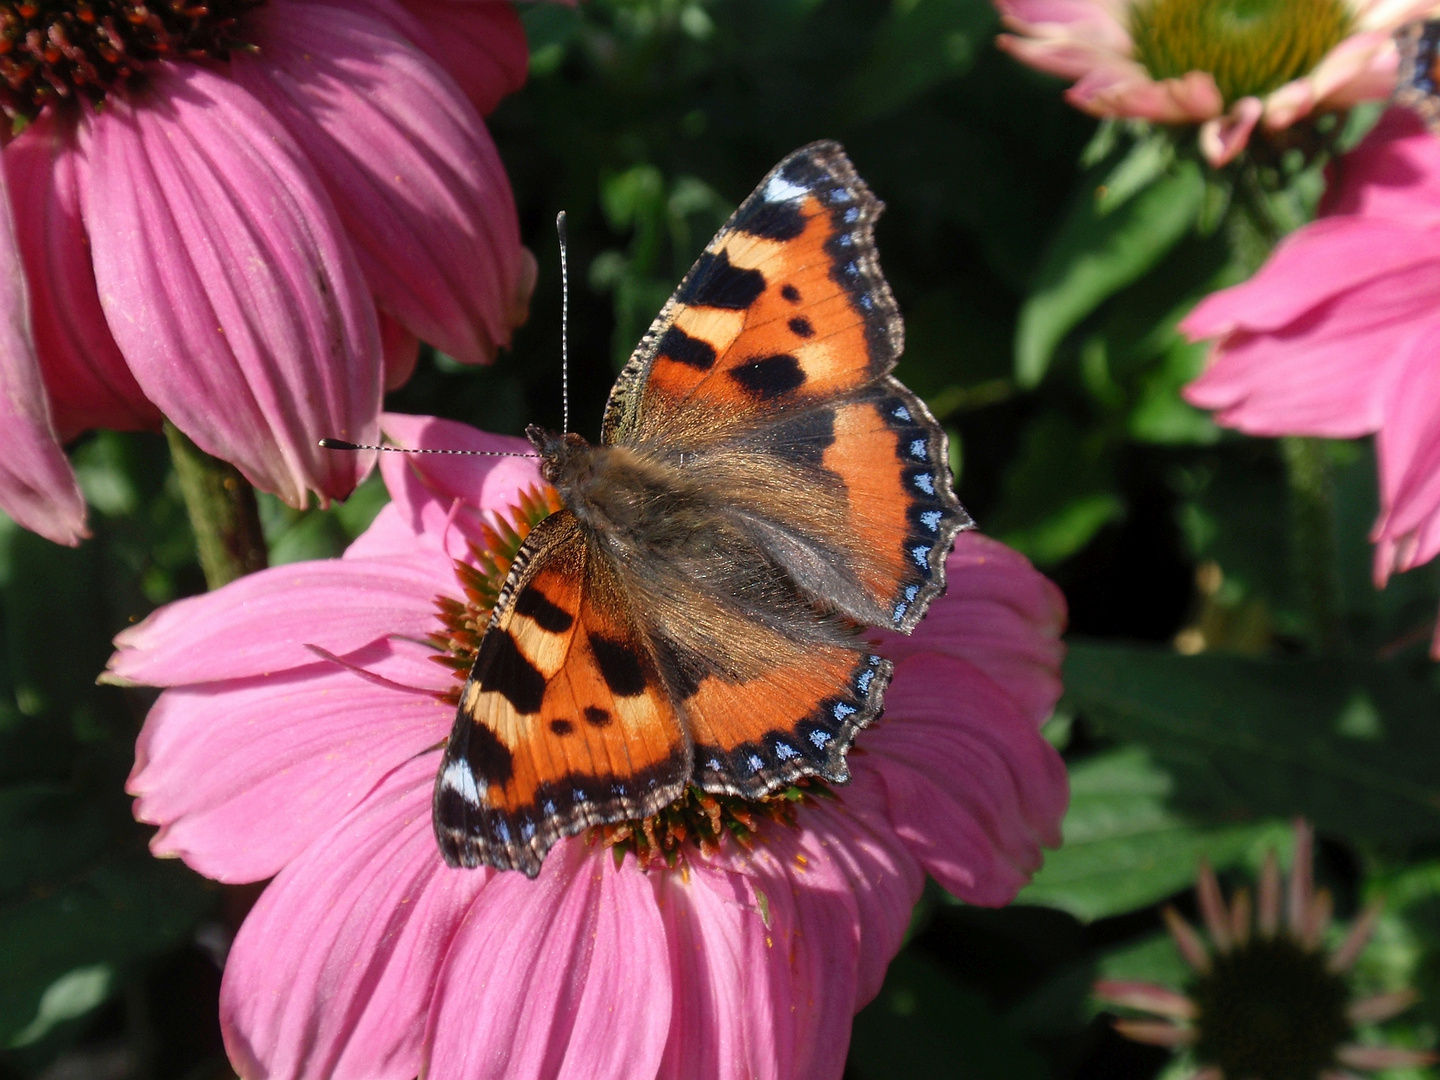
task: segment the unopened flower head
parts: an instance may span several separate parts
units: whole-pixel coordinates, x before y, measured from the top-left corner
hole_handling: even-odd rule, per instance
[[[1163,915],[1177,947],[1194,974],[1185,990],[1155,984],[1106,980],[1095,986],[1100,1000],[1156,1018],[1125,1018],[1115,1021],[1117,1031],[1139,1042],[1186,1050],[1197,1065],[1193,1080],[1343,1080],[1358,1071],[1434,1063],[1436,1054],[1404,1048],[1360,1044],[1355,1039],[1357,1025],[1388,1020],[1413,1004],[1417,996],[1408,989],[1353,999],[1347,977],[1374,929],[1379,907],[1367,907],[1333,950],[1325,948],[1334,903],[1328,891],[1313,886],[1313,833],[1305,822],[1296,822],[1294,857],[1287,887],[1273,852],[1266,858],[1255,900],[1247,889],[1238,889],[1227,905],[1211,867],[1202,864],[1196,894],[1206,933],[1202,935],[1171,907]]]

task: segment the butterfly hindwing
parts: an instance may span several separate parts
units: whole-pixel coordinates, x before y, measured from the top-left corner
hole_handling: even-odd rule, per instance
[[[879,268],[872,228],[884,205],[871,194],[836,142],[819,142],[792,153],[767,176],[714,238],[658,317],[617,382],[606,411],[602,441],[613,443],[662,438],[686,443],[702,432],[801,407],[862,386],[888,373],[900,355],[904,333],[895,302]]]
[[[562,510],[543,521],[529,536],[511,572],[462,693],[456,722],[437,778],[434,819],[441,850],[450,865],[514,867],[533,877],[554,841],[593,825],[645,817],[678,797],[691,770],[691,745],[622,589],[605,559],[569,512]]]

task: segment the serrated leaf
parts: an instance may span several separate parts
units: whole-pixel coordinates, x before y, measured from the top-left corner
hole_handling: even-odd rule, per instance
[[[1079,643],[1072,645],[1065,667],[1066,690],[1073,707],[1108,733],[1142,744],[1177,781],[1172,804],[1209,815],[1305,815],[1320,830],[1356,839],[1408,843],[1440,839],[1440,722],[1440,692],[1394,667],[1374,662],[1334,658],[1288,659],[1206,654],[1186,657],[1160,649]]]
[[[1046,250],[1029,296],[1021,310],[1015,344],[1016,379],[1024,386],[1036,386],[1046,374],[1055,350],[1066,334],[1110,296],[1152,268],[1192,227],[1200,208],[1204,187],[1199,168],[1187,162],[1107,214],[1100,211],[1092,191],[1082,192]]]
[[[1062,827],[1065,841],[1059,850],[1047,854],[1045,865],[1018,897],[1018,902],[1057,907],[1087,921],[1146,907],[1192,885],[1200,858],[1223,868],[1271,847],[1288,843],[1288,829],[1279,821],[1221,825],[1195,820],[1177,811],[1171,803],[1178,787],[1173,777],[1141,747],[1126,747],[1089,758],[1070,769],[1071,802]]]

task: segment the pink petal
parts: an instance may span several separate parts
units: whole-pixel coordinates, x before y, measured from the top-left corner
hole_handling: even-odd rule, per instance
[[[1095,3],[1090,0],[997,0],[996,4],[1006,27],[1020,34],[1057,42],[1067,41],[1087,44],[1123,57],[1131,56],[1134,44],[1125,26],[1124,3]]]
[[[161,414],[144,396],[113,339],[97,294],[88,238],[82,221],[79,159],[72,122],[47,109],[3,150],[16,212],[19,242],[30,287],[37,350],[50,394],[57,432],[65,440],[95,426],[123,430],[159,428]]]
[[[1195,1019],[1200,1013],[1193,1000],[1173,989],[1158,984],[1115,980],[1101,980],[1094,985],[1094,994],[1102,1001],[1177,1019]]]
[[[1334,162],[1322,209],[1326,215],[1356,215],[1393,220],[1413,232],[1440,224],[1440,140],[1436,139],[1412,109],[1394,108],[1387,110],[1356,149]]]
[[[1236,332],[1223,340],[1208,370],[1185,390],[1185,399],[1200,407],[1219,410],[1218,421],[1256,435],[1306,434],[1349,439],[1378,429],[1385,419],[1384,404],[1401,357],[1408,353],[1411,339],[1427,326],[1440,295],[1440,259],[1375,274],[1321,305],[1324,293],[1314,298],[1318,305],[1276,333]],[[1292,297],[1296,287],[1283,281],[1270,265],[1248,284],[1210,297],[1204,317],[1213,322],[1229,321],[1246,300],[1240,290],[1276,289],[1279,305]],[[1363,248],[1348,232],[1331,229],[1324,236],[1340,235],[1343,241],[1328,249],[1317,236],[1308,247],[1316,257],[1302,271],[1312,283],[1317,276],[1345,278],[1346,270],[1335,258],[1349,254],[1358,259]],[[1370,223],[1365,229],[1393,231],[1393,227]],[[1197,327],[1187,321],[1184,330],[1193,334]]]
[[[803,888],[810,885],[819,863],[829,861],[841,876],[841,888],[856,899],[859,940],[855,999],[851,1011],[858,1011],[878,994],[890,962],[899,951],[924,884],[925,872],[895,832],[889,820],[886,788],[874,772],[857,772],[835,803],[823,802],[804,808],[800,816],[803,863],[795,865],[796,880]]]
[[[405,6],[423,25],[427,33],[415,41],[446,69],[482,115],[489,115],[503,97],[521,88],[527,78],[529,53],[523,26],[514,7],[503,0],[402,0]]]
[[[420,337],[463,363],[487,363],[510,338],[512,308],[523,277],[518,225],[508,179],[482,120],[439,66],[384,21],[343,8],[277,0],[259,13],[260,50],[237,54],[232,66],[236,80],[278,118],[311,159],[356,247],[367,281],[382,307]]]
[[[1207,121],[1202,125],[1198,135],[1198,144],[1207,161],[1214,167],[1219,168],[1233,160],[1246,146],[1249,138],[1264,109],[1260,100],[1254,97],[1244,97],[1235,102],[1225,115]]]
[[[1224,337],[1242,332],[1283,331],[1298,319],[1313,315],[1316,308],[1380,277],[1438,261],[1437,238],[1405,223],[1333,216],[1307,225],[1283,241],[1260,270],[1246,282],[1209,295],[1180,324],[1180,329],[1192,340]],[[1416,301],[1417,310],[1426,303],[1423,297]]]
[[[1110,49],[1066,38],[1035,38],[1001,33],[996,39],[996,45],[1019,61],[1038,70],[1069,79],[1079,79],[1091,71],[1106,65],[1115,63],[1117,54]]]
[[[572,838],[552,848],[536,881],[511,872],[494,877],[456,935],[434,989],[434,1004],[427,1029],[428,1075],[454,1080],[584,1078],[591,1080],[629,1080],[656,1075],[671,1022],[672,974],[664,929],[651,880],[631,862],[617,870],[609,853]]]
[[[1196,123],[1211,119],[1223,112],[1224,102],[1212,76],[1206,72],[1191,71],[1181,77],[1155,81],[1139,63],[1127,61],[1095,68],[1067,91],[1065,97],[1072,105],[1095,116],[1139,118],[1165,123]]]
[[[145,394],[204,450],[234,463],[257,485],[300,507],[310,487],[326,498],[345,497],[371,464],[367,455],[331,454],[315,445],[322,436],[374,443],[381,388],[381,355],[373,304],[328,198],[300,149],[250,95],[205,67],[190,65],[156,69],[139,101],[112,94],[103,110],[86,112],[81,135],[87,169],[85,223],[94,246],[96,281],[109,326]]]
[[[243,1078],[284,1077],[293,1080],[409,1080],[424,1072],[422,1038],[437,973],[472,903],[494,878],[490,871],[452,871],[441,861],[431,827],[429,804],[439,753],[428,753],[403,765],[274,880],[245,920],[230,954],[221,990],[221,1021],[230,1058]]]
[[[433,600],[439,593],[456,594],[452,563],[442,555],[422,551],[386,561],[341,560],[304,562],[275,567],[244,577],[214,592],[173,602],[117,636],[107,673],[115,681],[157,686],[173,686],[266,674],[312,664],[317,657],[305,647],[314,643],[339,656],[392,636],[418,638],[439,629]]]
[[[1062,690],[1059,672],[1065,649],[1060,639],[1067,617],[1064,595],[1019,553],[977,532],[960,533],[947,563],[947,592],[935,601],[912,636],[889,633],[877,635],[878,649],[893,661],[921,652],[948,655],[969,661],[1000,685],[1039,724],[1049,717]]]
[[[326,662],[271,675],[175,688],[163,693],[144,722],[127,791],[136,796],[136,819],[162,827],[150,843],[156,856],[180,857],[201,874],[226,882],[261,881],[279,872],[364,797],[391,768],[443,741],[454,719],[454,709],[427,692],[386,688]],[[407,643],[387,643],[379,649],[392,654],[385,672],[395,681],[442,690],[450,679],[430,658],[435,651]],[[362,658],[367,669],[382,668],[378,656]]]
[[[1059,846],[1059,823],[1069,798],[1064,765],[1052,747],[1039,735],[1035,725],[997,685],[969,663],[946,656],[916,654],[899,663],[887,697],[885,718],[864,736],[865,755],[853,762],[856,775],[873,769],[885,783],[891,821],[916,858],[948,890],[970,903],[996,905],[1008,902],[1041,863],[1040,845]]]
[[[398,512],[413,534],[424,536],[428,544],[442,545],[453,558],[466,557],[466,541],[480,539],[479,525],[493,514],[517,506],[521,492],[542,486],[534,449],[526,440],[486,434],[464,424],[435,418],[388,413],[381,418],[386,436],[397,445],[407,448],[494,452],[527,456],[414,455],[382,454],[381,470]]]
[[[1418,334],[1400,361],[1402,365],[1389,388],[1384,408],[1385,420],[1376,442],[1381,487],[1382,513],[1375,534],[1402,544],[1407,536],[1424,531],[1427,544],[1413,546],[1404,560],[1408,566],[1420,565],[1440,553],[1440,405],[1440,322],[1435,322]]]
[[[1333,48],[1310,73],[1279,88],[1267,96],[1265,103],[1265,125],[1272,131],[1289,126],[1318,108],[1347,106],[1365,100],[1384,99],[1393,92],[1399,56],[1393,41],[1393,27],[1381,30],[1352,35]]]
[[[0,169],[0,430],[3,434],[5,452],[0,457],[0,507],[21,526],[62,544],[77,545],[88,533],[85,524],[85,504],[68,461],[56,437],[32,337],[25,273],[21,265],[5,167]]]
[[[403,386],[413,374],[418,361],[420,340],[401,324],[383,312],[378,312],[378,319],[384,358],[385,377],[384,386],[387,392]]]

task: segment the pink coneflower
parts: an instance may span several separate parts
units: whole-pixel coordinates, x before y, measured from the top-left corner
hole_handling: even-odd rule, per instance
[[[1199,149],[1214,166],[1224,165],[1244,149],[1258,122],[1266,131],[1278,131],[1315,112],[1346,108],[1360,101],[1384,98],[1392,91],[1399,58],[1391,35],[1400,26],[1423,16],[1435,6],[1434,0],[995,0],[1011,33],[998,38],[1000,46],[1030,66],[1076,81],[1066,94],[1071,103],[1094,116],[1136,118],[1167,124],[1200,124]]]
[[[178,0],[38,0],[0,10],[0,105],[14,129],[0,160],[15,230],[0,230],[0,259],[15,277],[2,301],[12,340],[0,355],[8,411],[27,422],[4,427],[0,506],[27,527],[65,544],[85,536],[84,506],[59,446],[89,428],[154,429],[165,416],[205,451],[234,463],[255,484],[300,507],[313,489],[323,500],[346,496],[371,462],[318,450],[322,435],[372,442],[383,389],[408,377],[420,337],[468,364],[488,360],[523,314],[534,272],[521,246],[508,182],[479,111],[524,81],[524,35],[509,5],[419,0],[410,8],[395,0],[218,0],[190,6]]]
[[[1359,147],[1340,161],[1319,220],[1289,236],[1250,281],[1207,297],[1180,325],[1192,339],[1217,339],[1208,370],[1184,391],[1191,404],[1217,411],[1217,421],[1251,434],[1271,436],[1294,434],[1348,439],[1376,432],[1382,510],[1373,531],[1376,585],[1383,585],[1391,572],[1412,569],[1440,553],[1440,319],[1440,144],[1410,112],[1396,108],[1387,113]]]
[[[1120,1019],[1114,1027],[1129,1038],[1156,1045],[1189,1048],[1198,1066],[1191,1080],[1353,1080],[1354,1071],[1425,1065],[1440,1059],[1428,1052],[1353,1042],[1356,1026],[1381,1022],[1401,1013],[1419,998],[1412,990],[1394,991],[1352,1000],[1346,975],[1370,939],[1379,909],[1372,906],[1358,918],[1340,944],[1328,952],[1325,943],[1333,903],[1328,891],[1315,889],[1313,879],[1313,835],[1307,823],[1296,822],[1293,864],[1286,896],[1273,851],[1264,863],[1253,920],[1251,893],[1240,888],[1228,907],[1209,865],[1201,866],[1196,893],[1210,945],[1171,907],[1164,916],[1178,950],[1195,973],[1186,993],[1158,984],[1102,980],[1094,989],[1102,1000],[1163,1019]]]
[[[849,785],[827,792],[818,786],[758,805],[692,794],[651,820],[560,841],[533,882],[519,873],[446,868],[431,829],[431,795],[442,743],[454,718],[456,614],[491,588],[526,528],[546,511],[533,459],[388,459],[381,467],[394,500],[341,559],[281,566],[167,607],[118,637],[111,678],[166,687],[141,732],[131,786],[139,818],[161,826],[152,847],[224,882],[272,881],[238,933],[226,968],[220,1008],[230,1056],[242,1077],[440,1077],[735,1078],[839,1078],[853,1013],[877,993],[927,873],[969,903],[1005,904],[1039,864],[1041,844],[1057,844],[1067,788],[1062,762],[1037,731],[1058,697],[1063,603],[1058,591],[1013,550],[966,533],[949,561],[950,590],[910,640],[886,635],[879,646],[897,661],[884,719],[859,740]],[[454,423],[387,416],[384,429],[403,445],[522,450],[526,443],[484,435]]]

